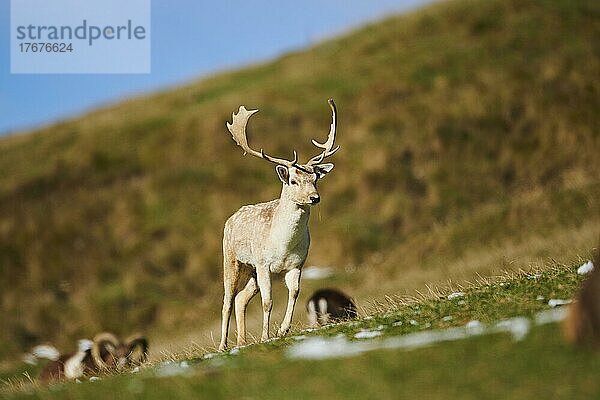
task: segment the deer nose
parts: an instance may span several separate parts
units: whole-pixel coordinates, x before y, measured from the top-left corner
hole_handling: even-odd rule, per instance
[[[314,195],[310,195],[309,198],[311,202],[311,204],[318,204],[320,201],[320,196],[317,194],[312,194]]]

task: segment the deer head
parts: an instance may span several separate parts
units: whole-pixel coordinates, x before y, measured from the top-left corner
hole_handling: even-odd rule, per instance
[[[301,206],[313,205],[319,203],[320,197],[317,191],[316,183],[334,168],[334,164],[322,162],[339,150],[340,146],[334,146],[335,141],[337,120],[335,103],[331,98],[328,102],[332,111],[332,121],[328,137],[325,143],[320,143],[313,139],[312,143],[322,151],[307,162],[303,164],[298,163],[298,153],[293,149],[293,160],[288,160],[273,157],[265,153],[263,149],[257,151],[249,147],[246,129],[249,118],[259,110],[247,110],[244,106],[240,106],[238,113],[232,113],[232,123],[227,122],[227,127],[234,140],[244,151],[244,155],[249,154],[276,164],[276,172],[283,185],[282,197]]]

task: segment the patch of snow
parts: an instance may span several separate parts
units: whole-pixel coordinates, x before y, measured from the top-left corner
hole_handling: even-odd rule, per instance
[[[418,322],[416,320],[412,319],[409,321],[410,325],[417,326],[418,324]]]
[[[43,358],[48,359],[53,361],[57,360],[60,356],[60,354],[54,346],[50,345],[37,345],[32,350],[32,354],[37,358]]]
[[[570,304],[572,301],[573,300],[555,299],[551,299],[547,302],[550,307],[555,307]]]
[[[501,332],[505,331],[509,331],[512,335],[515,341],[521,341],[526,337],[529,332],[530,328],[530,322],[528,318],[522,317],[517,317],[501,321],[496,324],[494,328]]]
[[[424,328],[430,328],[431,327],[431,323],[427,322],[424,326]]]
[[[137,366],[131,370],[131,373],[138,373],[140,371],[140,367],[138,366]]]
[[[539,273],[532,275],[528,275],[527,278],[528,280],[537,279],[541,277],[543,275]]]
[[[180,363],[176,363],[171,361],[167,361],[160,364],[156,370],[155,374],[159,377],[166,377],[179,376],[189,374],[189,365],[185,361]]]
[[[90,382],[93,382],[101,380],[101,378],[97,376],[91,376],[89,379]]]
[[[447,296],[448,300],[452,300],[458,298],[464,297],[465,295],[465,293],[461,292],[456,292]]]
[[[396,321],[398,322],[394,322],[392,325],[392,326],[396,327],[399,326],[400,326],[404,323],[401,321]]]
[[[353,342],[347,340],[343,335],[332,338],[315,337],[309,338],[301,343],[297,343],[289,347],[286,354],[289,358],[320,359],[350,357],[369,351],[383,349],[401,349],[410,350],[429,346],[438,343],[465,339],[486,334],[510,333],[515,341],[523,340],[530,331],[531,321],[524,317],[517,317],[500,321],[491,326],[487,326],[476,320],[469,321],[464,327],[453,327],[441,330],[434,330],[424,331],[403,335],[383,338],[382,340]],[[558,321],[564,317],[565,309],[556,309],[541,312],[535,315],[535,324],[539,325]]]
[[[593,271],[594,267],[594,265],[592,261],[587,261],[587,262],[583,264],[577,269],[577,273],[580,275],[584,275],[589,273]]]
[[[329,267],[308,266],[302,270],[302,278],[309,280],[315,280],[324,279],[329,277],[333,275],[333,269]]]
[[[205,353],[207,354],[203,355],[202,359],[211,359],[219,354],[220,353]]]
[[[305,339],[308,337],[305,335],[300,335],[296,336],[293,336],[292,339],[296,341],[300,341]]]
[[[541,295],[538,295],[536,298],[537,301],[544,301],[545,299],[545,297]]]
[[[543,325],[545,324],[559,322],[566,318],[567,313],[567,309],[563,307],[559,307],[554,309],[542,311],[536,314],[534,318],[536,325]]]
[[[442,321],[448,322],[449,321],[453,320],[453,317],[449,315],[448,316],[444,316],[442,319]]]
[[[372,331],[366,330],[364,330],[359,332],[354,335],[354,338],[359,339],[369,339],[377,337],[382,335],[382,332],[377,330]]]
[[[360,354],[368,349],[367,343],[361,342],[350,342],[344,337],[325,338],[319,337],[311,337],[302,342],[293,345],[286,350],[287,357],[301,359],[316,359],[339,358],[352,356]]]
[[[385,329],[385,326],[384,325],[380,325],[373,329],[373,330],[377,331],[381,331]]]
[[[232,349],[229,353],[231,355],[238,355],[240,353],[240,349],[236,347]]]
[[[482,323],[478,320],[470,320],[465,326],[466,331],[471,335],[478,335],[484,332],[484,327]]]

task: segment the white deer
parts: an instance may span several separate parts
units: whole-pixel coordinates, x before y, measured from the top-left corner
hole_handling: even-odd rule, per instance
[[[263,318],[261,341],[269,339],[269,325],[272,306],[271,273],[285,272],[285,283],[289,292],[287,309],[277,335],[284,335],[289,331],[298,294],[301,270],[307,257],[310,241],[308,225],[311,205],[319,203],[320,199],[316,186],[317,181],[333,169],[334,165],[330,163],[322,163],[324,159],[334,154],[340,147],[334,147],[336,131],[336,109],[333,100],[328,100],[332,111],[332,121],[327,141],[322,144],[312,139],[313,144],[322,150],[320,154],[312,158],[306,164],[299,164],[296,150],[292,161],[271,157],[262,150],[258,151],[251,149],[248,144],[246,130],[248,119],[259,110],[247,110],[244,106],[240,106],[238,113],[232,115],[232,123],[227,123],[227,127],[236,143],[247,153],[276,164],[276,171],[283,185],[280,198],[265,203],[243,206],[225,222],[223,242],[224,296],[222,312],[222,334],[219,350],[226,350],[230,316],[235,298],[235,314],[237,329],[237,346],[246,344],[246,333],[245,320],[247,303],[260,291],[262,300]]]

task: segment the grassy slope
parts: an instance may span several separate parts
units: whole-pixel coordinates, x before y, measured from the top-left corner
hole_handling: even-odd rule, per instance
[[[401,292],[451,277],[459,279],[494,270],[519,267],[546,257],[570,261],[592,246],[600,219],[599,136],[600,81],[595,78],[600,67],[600,6],[597,2],[560,0],[458,1],[435,5],[405,16],[391,18],[302,52],[290,54],[272,62],[216,76],[187,86],[126,102],[39,131],[0,139],[0,299],[4,317],[0,330],[0,359],[47,339],[68,350],[76,338],[108,328],[124,334],[147,328],[152,338],[184,329],[206,329],[217,320],[221,293],[220,240],[223,221],[241,205],[275,198],[280,188],[271,165],[242,156],[223,126],[240,103],[261,109],[251,128],[251,142],[278,155],[289,154],[293,145],[305,159],[312,154],[309,138],[325,136],[330,116],[325,99],[335,97],[340,111],[339,139],[342,149],[335,158],[336,169],[321,185],[323,203],[313,213],[310,263],[335,265],[339,274],[326,284],[342,286],[361,300]],[[305,281],[301,297],[317,286]]]
[[[491,399],[501,398],[510,399],[549,398],[589,399],[600,394],[600,383],[597,379],[600,368],[600,359],[596,352],[572,348],[564,344],[556,324],[535,326],[522,341],[516,342],[507,334],[492,334],[411,350],[379,350],[348,358],[319,360],[291,360],[285,356],[289,344],[297,343],[291,338],[250,346],[241,350],[239,355],[222,355],[209,359],[196,358],[188,361],[190,367],[184,370],[174,367],[175,376],[157,376],[165,367],[148,368],[135,375],[127,374],[104,378],[100,381],[57,385],[46,388],[25,384],[20,390],[16,384],[3,387],[3,394],[10,398],[69,399],[81,398],[158,399],[167,397],[180,399],[244,397],[250,399],[372,398]],[[549,308],[545,303],[551,298],[571,298],[580,279],[574,267],[556,266],[549,269],[482,282],[466,291],[465,297],[452,300],[433,298],[405,303],[394,302],[381,306],[380,312],[367,319],[330,326],[306,335],[310,337],[346,335],[350,339],[358,330],[384,325],[383,338],[415,332],[463,325],[474,318],[488,324],[503,319],[518,316],[532,317],[535,313]],[[410,325],[409,320],[416,320],[419,325]],[[449,322],[445,316],[453,316]],[[400,321],[403,325],[393,326]]]

